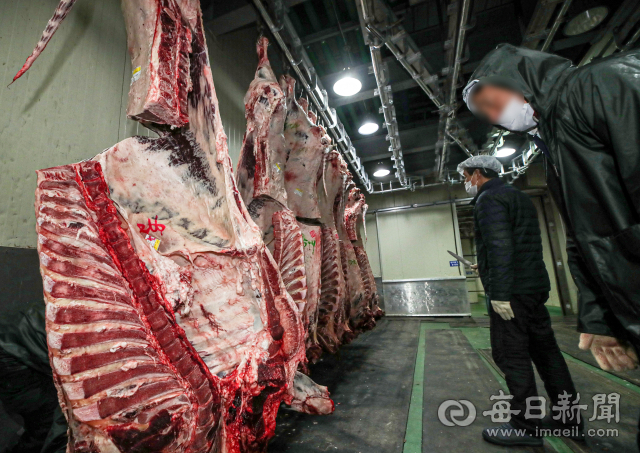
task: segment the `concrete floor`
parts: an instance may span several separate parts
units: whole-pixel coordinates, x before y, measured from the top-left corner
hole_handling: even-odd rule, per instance
[[[494,452],[519,451],[571,453],[637,452],[635,439],[640,401],[640,372],[610,374],[597,368],[589,352],[577,350],[578,334],[575,330],[575,319],[562,317],[559,308],[550,307],[556,335],[581,398],[581,404],[588,404],[582,415],[588,429],[596,430],[585,444],[554,437],[545,438],[544,447],[507,449],[486,443],[481,438],[482,429],[493,425],[490,418],[481,413],[491,409],[494,403],[490,398],[501,390],[508,393],[503,376],[491,358],[488,322],[485,304],[472,304],[473,318],[448,319],[384,318],[374,330],[362,335],[351,344],[343,347],[339,357],[326,356],[312,368],[312,379],[329,387],[336,404],[336,412],[330,416],[311,416],[281,409],[277,422],[276,435],[269,448],[270,453],[281,452],[308,453],[332,451],[350,453]],[[477,410],[476,418],[468,427],[446,426],[438,419],[438,408],[442,402],[449,399],[470,401]],[[620,394],[619,421],[590,420],[594,411],[593,397],[597,394]],[[540,381],[538,387],[540,394],[547,397]]]

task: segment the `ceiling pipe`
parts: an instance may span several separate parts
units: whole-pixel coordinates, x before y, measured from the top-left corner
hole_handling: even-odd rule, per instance
[[[406,175],[398,126],[396,116],[391,87],[388,83],[387,76],[382,57],[380,48],[385,38],[379,34],[375,40],[364,39],[369,43],[373,72],[375,77],[377,88],[376,92],[380,99],[382,107],[381,108],[387,130],[387,134],[386,138],[389,142],[389,148],[396,172],[395,175],[403,190],[414,190],[408,181]],[[361,0],[358,10],[361,17],[361,22],[368,28],[372,19],[365,0]]]
[[[399,132],[393,103],[391,87],[386,84],[387,80],[385,72],[382,66],[382,58],[380,48],[374,45],[370,45],[370,50],[374,74],[377,86],[377,90],[382,106],[381,110],[383,114],[387,130],[387,139],[389,142],[389,150],[392,154],[392,158],[396,171],[395,175],[403,188],[410,188],[405,171]]]
[[[470,7],[470,0],[463,0],[462,4],[454,57],[453,68],[447,108],[448,110],[446,118],[445,135],[438,166],[437,179],[440,180],[444,177],[444,171],[450,142],[448,138],[452,136],[451,129],[455,118],[457,107],[457,88],[465,37],[467,29],[467,23]],[[472,155],[466,147],[462,146],[467,155]],[[455,142],[460,145],[460,141]]]
[[[542,52],[546,52],[549,48],[561,24],[564,20],[564,18],[573,0],[565,0],[550,30],[548,35],[545,40],[541,49]]]
[[[331,109],[328,104],[328,94],[323,88],[315,70],[302,46],[301,42],[285,12],[281,25],[277,26],[261,0],[252,0],[255,6],[274,37],[297,76],[309,98],[315,106],[320,118],[328,128],[329,133],[333,136],[334,142],[337,148],[345,158],[368,193],[373,192],[373,186],[357,155],[349,137],[337,116],[335,109]],[[296,60],[281,33],[283,29],[287,32],[294,46],[297,50],[300,58]],[[273,10],[278,10],[278,4]]]

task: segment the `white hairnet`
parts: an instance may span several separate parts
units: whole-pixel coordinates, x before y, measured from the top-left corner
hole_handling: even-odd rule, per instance
[[[502,166],[498,159],[492,156],[486,155],[477,155],[479,156],[474,156],[467,159],[458,165],[457,170],[463,176],[463,171],[468,168],[481,168],[495,171],[497,173],[501,173]]]

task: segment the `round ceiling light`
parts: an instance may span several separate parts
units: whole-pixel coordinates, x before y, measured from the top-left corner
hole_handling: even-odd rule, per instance
[[[351,96],[359,92],[362,88],[362,84],[357,78],[346,76],[336,81],[333,87],[335,93],[341,96]]]
[[[565,27],[563,32],[567,36],[576,36],[587,32],[595,28],[602,23],[607,16],[609,11],[606,6],[599,6],[587,10],[579,14],[569,21],[569,22]]]
[[[386,169],[379,169],[375,172],[374,172],[373,176],[376,177],[381,178],[379,177],[384,177],[390,174],[390,170]]]
[[[514,148],[508,147],[503,147],[499,149],[498,149],[495,154],[496,157],[505,157],[513,155],[516,151]]]
[[[368,121],[364,123],[359,127],[358,132],[363,135],[369,135],[374,133],[378,131],[379,127],[377,123],[369,121]]]

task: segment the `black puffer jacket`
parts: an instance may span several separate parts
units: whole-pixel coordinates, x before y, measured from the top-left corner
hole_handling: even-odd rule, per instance
[[[481,188],[473,202],[475,205],[474,214],[479,273],[485,290],[492,300],[511,301],[511,295],[550,292],[550,282],[543,259],[541,236],[536,208],[526,194],[496,178],[486,182]]]

